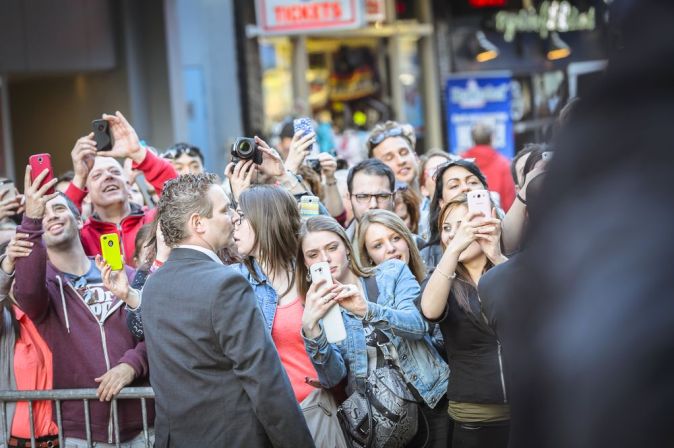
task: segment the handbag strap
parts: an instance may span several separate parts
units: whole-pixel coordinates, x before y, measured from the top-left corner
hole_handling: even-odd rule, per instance
[[[368,301],[376,303],[379,295],[379,289],[376,280],[376,276],[372,276],[368,277],[364,277],[364,281],[368,298]]]

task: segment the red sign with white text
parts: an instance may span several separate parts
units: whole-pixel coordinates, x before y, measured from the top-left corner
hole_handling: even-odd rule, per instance
[[[263,33],[274,34],[298,34],[313,31],[325,31],[357,28],[363,24],[363,9],[361,0],[257,0],[256,5],[258,25]]]

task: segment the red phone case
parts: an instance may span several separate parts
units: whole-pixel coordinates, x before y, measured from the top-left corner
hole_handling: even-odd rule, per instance
[[[37,154],[30,156],[29,160],[29,164],[31,167],[31,181],[34,182],[37,177],[46,169],[48,169],[48,174],[45,179],[41,182],[41,186],[47,183],[54,178],[52,165],[51,162],[51,156],[47,152],[42,154]],[[45,194],[52,194],[56,190],[52,186]]]

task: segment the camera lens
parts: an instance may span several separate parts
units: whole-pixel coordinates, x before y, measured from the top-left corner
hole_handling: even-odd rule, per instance
[[[108,242],[108,247],[112,247],[114,246],[114,242],[111,240],[109,241]]]
[[[39,161],[37,162],[41,164],[43,162],[43,158],[41,157],[40,156],[37,160]]]
[[[252,147],[248,141],[243,141],[239,146],[238,151],[242,157],[246,158],[245,157],[249,155],[252,151]]]
[[[102,131],[101,132],[104,130],[104,126],[103,125],[99,125],[98,127],[98,131]]]

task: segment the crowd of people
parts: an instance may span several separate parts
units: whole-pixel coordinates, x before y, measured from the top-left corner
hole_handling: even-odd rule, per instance
[[[106,116],[114,144],[110,151],[98,151],[93,133],[77,140],[71,154],[73,169],[68,175],[46,181],[47,172],[33,173],[27,165],[23,191],[0,202],[3,222],[9,226],[0,264],[1,355],[0,389],[31,390],[96,388],[99,401],[89,403],[89,416],[77,401],[61,402],[62,434],[67,447],[87,446],[87,424],[96,447],[116,444],[111,402],[125,386],[150,384],[156,397],[148,412],[150,442],[156,446],[419,447],[507,447],[509,435],[509,376],[497,325],[478,291],[482,277],[519,250],[526,231],[531,192],[538,190],[551,152],[543,144],[529,144],[510,162],[491,146],[491,128],[482,122],[473,127],[474,148],[459,156],[437,148],[418,156],[413,127],[390,121],[374,126],[367,140],[367,158],[348,168],[327,151],[308,161],[317,136],[298,131],[277,150],[257,136],[254,141],[258,157],[230,161],[221,178],[205,172],[203,154],[194,146],[181,142],[162,152],[142,144],[130,123],[120,112]],[[7,446],[29,446],[32,434],[38,446],[57,446],[59,440],[53,404],[37,401],[29,411],[27,402],[9,403],[0,434],[8,436]],[[125,447],[145,446],[142,410],[137,399],[117,401],[119,441]],[[101,235],[117,234],[125,267],[114,270],[102,253]],[[326,316],[338,306],[344,337],[329,342]],[[469,192],[488,191],[490,214],[469,210]],[[320,199],[319,215],[304,217],[298,205],[306,195]],[[312,274],[320,262],[329,270],[329,278],[316,279]]]
[[[114,143],[110,151],[99,151],[93,133],[78,139],[71,153],[73,171],[53,180],[27,166],[22,190],[0,189],[0,314],[0,392],[94,388],[99,401],[3,401],[0,406],[0,446],[21,447],[114,447],[222,447],[533,447],[568,448],[669,446],[674,436],[671,423],[672,276],[671,181],[672,153],[666,139],[674,109],[674,68],[667,55],[674,55],[674,8],[669,1],[618,2],[613,20],[625,20],[618,50],[601,84],[581,100],[570,100],[558,119],[552,146],[534,142],[521,147],[512,161],[503,158],[490,146],[490,128],[481,122],[472,130],[475,147],[460,156],[438,148],[418,155],[413,128],[389,121],[375,126],[367,140],[367,159],[346,166],[327,151],[306,163],[316,135],[286,131],[276,149],[256,137],[257,159],[232,160],[220,177],[204,172],[205,160],[198,148],[182,142],[162,152],[143,144],[123,114],[105,115]],[[115,270],[99,244],[102,235],[117,234],[123,266]],[[124,387],[150,385],[155,400],[116,400]],[[472,197],[487,190],[488,211],[475,209]],[[306,196],[318,197],[318,207],[305,214]]]

